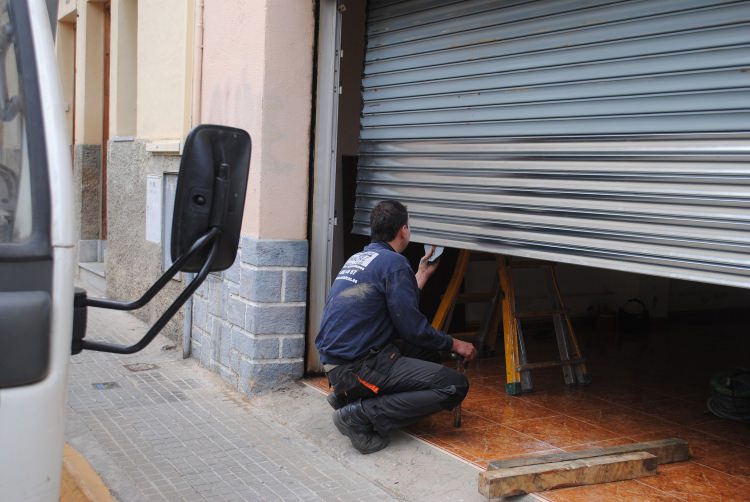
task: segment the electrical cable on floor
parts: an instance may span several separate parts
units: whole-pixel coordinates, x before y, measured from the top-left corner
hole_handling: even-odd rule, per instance
[[[726,419],[750,423],[750,370],[738,369],[736,370],[722,372],[714,376],[711,380],[712,394],[707,401],[708,410],[718,417]]]

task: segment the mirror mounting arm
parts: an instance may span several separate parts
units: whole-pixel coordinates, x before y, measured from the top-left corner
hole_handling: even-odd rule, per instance
[[[182,265],[195,254],[206,246],[209,242],[218,240],[219,233],[221,233],[219,229],[213,228],[198,239],[197,239],[189,251],[175,261],[170,267],[139,299],[130,302],[111,300],[99,298],[87,298],[85,306],[127,311],[139,309],[150,302],[179,270]]]
[[[213,228],[196,241],[187,254],[179,258],[173,265],[140,299],[133,302],[119,302],[101,299],[86,299],[87,306],[125,310],[131,310],[147,303],[177,271],[182,264],[194,254],[211,242],[211,249],[205,262],[196,276],[148,331],[139,342],[130,346],[126,346],[102,342],[89,341],[84,339],[81,342],[81,349],[122,354],[130,354],[140,351],[148,345],[206,278],[218,253],[219,247],[219,238],[222,232],[217,228]]]

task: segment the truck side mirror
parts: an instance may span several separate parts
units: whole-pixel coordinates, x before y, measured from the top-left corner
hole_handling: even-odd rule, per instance
[[[212,228],[219,228],[218,247],[214,261],[209,271],[220,271],[229,268],[234,262],[239,241],[247,183],[251,149],[251,137],[243,130],[226,126],[210,125],[199,125],[190,132],[185,141],[176,190],[171,242],[171,255],[173,263],[187,253],[198,238],[207,233]],[[210,249],[202,249],[180,267],[181,272],[198,272],[208,257]]]
[[[139,299],[129,302],[89,298],[83,290],[76,291],[74,333],[71,351],[76,354],[83,350],[90,350],[126,354],[137,352],[147,346],[207,277],[209,272],[225,270],[233,264],[238,248],[250,160],[251,142],[249,135],[243,130],[226,126],[198,125],[188,134],[184,145],[175,197],[171,250],[173,264]],[[135,310],[147,304],[178,271],[198,273],[142,338],[137,343],[127,346],[85,339],[86,307],[94,307],[121,310]]]

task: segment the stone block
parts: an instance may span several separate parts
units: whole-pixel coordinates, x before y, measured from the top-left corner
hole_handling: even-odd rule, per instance
[[[240,259],[239,254],[230,268],[224,271],[224,277],[225,281],[233,282],[238,284],[240,281]]]
[[[219,318],[214,318],[213,321],[210,333],[211,347],[212,359],[215,361],[221,361],[221,357],[223,333],[227,332],[227,338],[231,339],[231,329],[228,324]],[[228,346],[227,348],[227,360],[228,358]]]
[[[200,348],[199,353],[199,360],[201,365],[205,367],[210,368],[212,363],[212,356],[210,348],[211,341],[209,336],[201,336],[199,343]]]
[[[222,310],[226,309],[228,304],[230,294],[229,293],[228,282],[222,280],[221,287],[221,294]],[[226,313],[222,311],[222,317],[226,319]]]
[[[198,339],[198,335],[194,333],[191,342],[191,348],[190,357],[200,362],[201,356],[202,346]]]
[[[231,333],[232,341],[232,350],[238,351],[241,355],[245,355],[249,351],[248,344],[252,343],[248,333],[241,329],[236,327],[232,327]]]
[[[205,333],[207,338],[210,339],[210,336],[213,331],[213,328],[214,322],[216,318],[215,317],[211,315],[207,315],[206,319]]]
[[[247,305],[245,325],[247,331],[253,334],[297,334],[304,333],[305,317],[305,306],[265,306]]]
[[[230,295],[229,298],[227,308],[227,321],[236,326],[244,328],[245,322],[246,304],[236,297]]]
[[[283,272],[279,270],[261,270],[244,267],[241,272],[240,289],[240,296],[248,300],[257,302],[274,303],[281,302],[281,293]]]
[[[303,267],[307,267],[308,245],[307,240],[261,240],[250,237],[242,237],[242,259],[243,263],[258,266]]]
[[[230,349],[232,345],[232,332],[230,328],[226,323],[222,323],[222,328],[220,332],[219,350],[219,354],[218,361],[224,366],[231,366],[230,357]]]
[[[207,330],[207,303],[203,298],[199,297],[193,297],[193,325],[203,330]]]
[[[282,301],[286,303],[297,302],[302,302],[306,301],[307,295],[307,270],[286,270],[284,273],[284,295]]]
[[[240,352],[234,348],[230,348],[230,366],[233,371],[239,372],[240,356]]]
[[[229,384],[234,388],[237,388],[238,384],[238,374],[230,368],[223,365],[218,365],[219,374],[223,380]]]
[[[304,365],[302,360],[278,362],[268,361],[255,361],[242,358],[240,362],[239,383],[239,388],[248,395],[252,395],[276,388],[280,387],[292,380],[297,380],[303,376]]]
[[[303,334],[298,336],[288,337],[281,337],[281,359],[291,359],[303,357],[305,352],[305,338]]]
[[[223,288],[219,282],[219,286],[212,284],[210,288],[210,295],[207,299],[208,303],[208,313],[217,317],[223,317]]]
[[[204,281],[198,288],[194,293],[194,297],[198,297],[203,299],[207,298],[208,292],[208,286],[206,282]]]
[[[254,336],[237,330],[233,330],[232,335],[232,348],[238,351],[242,357],[250,359],[278,359],[280,351],[279,346],[279,338],[274,336]]]

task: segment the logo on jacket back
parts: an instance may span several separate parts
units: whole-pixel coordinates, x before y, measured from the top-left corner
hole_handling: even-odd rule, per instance
[[[352,277],[358,272],[365,269],[379,254],[379,253],[371,251],[364,251],[351,256],[342,268],[335,280],[345,280],[350,282],[357,283],[358,281]]]

